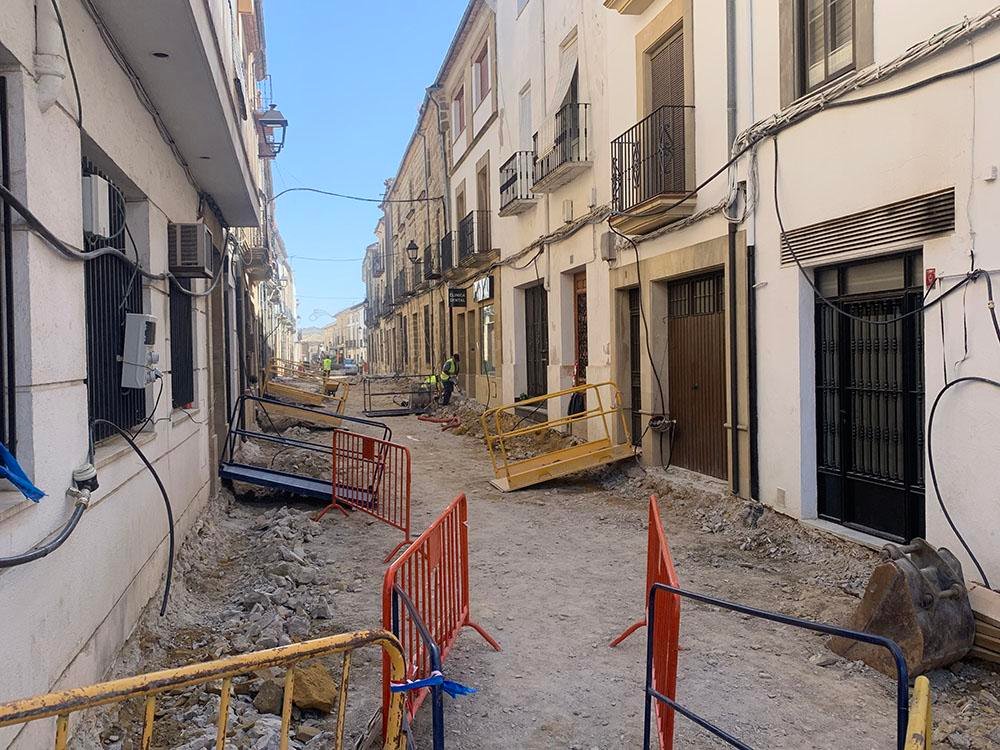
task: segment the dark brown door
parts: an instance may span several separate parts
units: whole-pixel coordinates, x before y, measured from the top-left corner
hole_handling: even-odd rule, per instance
[[[668,332],[669,394],[670,416],[677,421],[671,457],[673,464],[704,474],[725,479],[728,473],[726,435],[725,313],[723,303],[724,276],[721,272],[672,282],[668,286]]]
[[[547,311],[547,295],[543,285],[539,284],[525,290],[525,324],[527,392],[528,397],[542,395],[547,392],[548,338]]]

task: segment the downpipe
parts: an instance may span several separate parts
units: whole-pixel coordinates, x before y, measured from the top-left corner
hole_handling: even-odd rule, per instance
[[[47,112],[57,101],[67,74],[67,62],[65,58],[61,33],[54,4],[57,0],[36,0],[35,6],[36,26],[36,34],[34,59],[35,77],[37,85],[38,106],[42,113]]]
[[[737,224],[731,220],[728,225],[728,247],[727,270],[728,279],[730,394],[730,449],[732,465],[731,476],[731,487],[734,494],[739,496],[741,484],[739,437],[739,375],[736,266]],[[737,135],[737,81],[736,44],[736,0],[726,0],[727,87],[727,152],[731,154]]]

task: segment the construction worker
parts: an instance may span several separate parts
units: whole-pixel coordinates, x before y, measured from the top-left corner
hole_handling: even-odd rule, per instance
[[[332,360],[328,354],[327,354],[322,361],[322,369],[325,376],[329,376],[331,372],[332,368]]]
[[[441,405],[448,405],[454,389],[454,378],[458,376],[459,371],[460,355],[454,352],[451,357],[444,364],[439,378],[443,385],[443,395],[441,401]]]

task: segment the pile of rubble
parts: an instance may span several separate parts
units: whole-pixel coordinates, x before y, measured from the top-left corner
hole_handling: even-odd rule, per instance
[[[151,612],[123,654],[115,673],[124,674],[177,666],[274,647],[341,632],[334,620],[334,594],[344,583],[330,580],[325,570],[331,561],[320,558],[315,541],[322,528],[305,512],[283,506],[258,515],[250,528],[235,535],[225,529],[227,515],[217,508],[199,520],[180,556],[167,616],[160,618]],[[279,746],[284,669],[266,669],[234,680],[229,708],[229,746],[249,750],[276,750]],[[314,659],[294,667],[291,747],[303,750],[331,747],[336,721],[334,714],[340,679],[340,656],[328,659]],[[214,749],[219,706],[219,682],[208,686],[160,696],[158,703],[153,746],[195,750]],[[87,748],[85,737],[89,735],[97,747],[113,750],[139,750],[142,702],[130,701],[102,713],[93,726],[77,735]]]

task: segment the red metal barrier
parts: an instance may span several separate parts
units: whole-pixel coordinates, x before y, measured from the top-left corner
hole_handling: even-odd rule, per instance
[[[407,667],[407,680],[421,679],[430,676],[429,654],[407,609],[399,607],[394,629],[392,603],[394,586],[398,586],[410,598],[440,652],[440,660],[444,663],[462,628],[467,626],[473,628],[498,652],[501,647],[482,627],[471,619],[470,611],[467,497],[462,493],[445,510],[386,571],[383,584],[383,622],[388,630],[396,632],[402,645]],[[410,722],[429,691],[425,689],[407,692],[407,717]],[[383,706],[389,705],[389,663],[383,660]]]
[[[676,689],[680,620],[680,598],[675,595],[660,594],[667,597],[666,605],[657,609],[657,622],[653,623],[654,634],[653,657],[653,688],[672,699],[676,699]],[[652,495],[649,504],[646,585],[645,590],[647,597],[655,582],[679,587],[679,582],[661,520],[657,496]],[[657,728],[661,749],[668,750],[672,748],[675,716],[672,708],[658,701],[655,708]],[[630,626],[609,644],[615,647],[637,630],[647,624],[647,619],[643,618]]]
[[[404,538],[383,561],[387,562],[410,541],[411,456],[408,449],[398,444],[341,429],[334,429],[333,434],[332,473],[332,499],[330,504],[316,515],[315,520],[319,520],[330,510],[337,508],[346,514],[343,504],[362,511],[403,532]]]

